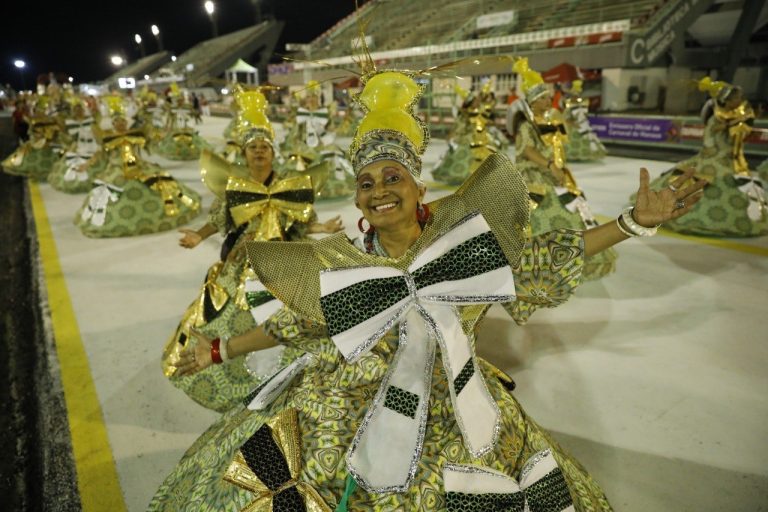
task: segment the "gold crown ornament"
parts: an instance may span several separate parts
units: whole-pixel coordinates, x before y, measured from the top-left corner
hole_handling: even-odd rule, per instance
[[[705,76],[697,82],[699,91],[708,93],[710,97],[720,102],[724,102],[738,86],[735,86],[724,81],[713,81],[709,76]]]
[[[236,125],[235,131],[240,141],[242,147],[256,139],[260,139],[265,141],[274,147],[274,130],[267,116],[268,101],[260,89],[247,89],[238,83],[234,88],[234,96],[238,109]]]

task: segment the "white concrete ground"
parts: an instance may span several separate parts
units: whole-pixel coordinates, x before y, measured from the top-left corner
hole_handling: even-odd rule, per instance
[[[661,235],[649,240],[624,242],[619,248],[618,272],[598,282],[584,284],[566,306],[536,313],[527,327],[517,327],[500,308],[494,308],[480,330],[479,352],[516,378],[516,396],[532,417],[552,431],[600,481],[617,511],[768,511],[768,444],[766,440],[768,413],[768,325],[768,257],[738,249],[717,247]],[[207,267],[218,257],[220,238],[216,235],[192,251],[179,248],[175,231],[136,238],[97,240],[84,238],[71,221],[84,196],[69,196],[42,184],[41,189],[102,409],[128,510],[142,511],[158,485],[190,444],[217,416],[196,405],[167,382],[160,371],[161,350],[187,304],[194,298]],[[640,161],[609,157],[603,163],[572,166],[596,213],[614,218],[635,186]],[[204,195],[206,209],[213,198],[200,182],[196,162],[177,163],[151,157]],[[350,236],[355,234],[358,214],[349,200],[317,204],[320,219],[340,213]],[[220,142],[226,119],[207,118],[200,132],[214,142]],[[425,158],[428,169],[446,147],[443,141],[434,140]],[[668,162],[643,162],[654,176],[670,166]],[[741,243],[768,249],[768,237]],[[203,215],[192,226],[204,223]]]

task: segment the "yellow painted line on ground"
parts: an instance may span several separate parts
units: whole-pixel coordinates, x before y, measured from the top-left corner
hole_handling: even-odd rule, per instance
[[[760,247],[733,241],[728,239],[681,234],[667,229],[661,228],[658,232],[659,235],[671,238],[674,238],[699,244],[708,245],[724,249],[732,250],[760,256],[768,256],[768,248]],[[603,223],[615,220],[614,218],[598,215],[596,217],[599,222]]]
[[[54,238],[38,185],[30,182],[30,195],[39,242],[39,249],[45,279],[53,329],[65,398],[83,512],[120,512],[126,510],[100,404],[91,374],[88,360],[60,264]]]

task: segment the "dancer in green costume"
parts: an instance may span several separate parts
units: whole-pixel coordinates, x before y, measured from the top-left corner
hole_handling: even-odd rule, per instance
[[[200,158],[201,149],[210,149],[210,145],[192,128],[188,124],[193,113],[190,105],[184,103],[183,96],[175,81],[171,86],[170,98],[172,102],[164,104],[166,119],[164,134],[153,146],[157,154],[171,160],[195,160]]]
[[[351,165],[343,151],[334,143],[335,133],[328,129],[330,118],[329,109],[320,105],[320,87],[316,81],[310,81],[305,90],[305,95],[302,99],[282,147],[286,159],[282,169],[289,176],[304,174],[311,174],[319,200],[349,197],[354,191],[354,177]]]
[[[52,187],[60,191],[68,193],[86,193],[92,188],[92,182],[106,167],[108,159],[107,154],[100,150],[97,140],[100,131],[98,127],[98,120],[91,117],[86,117],[86,105],[82,99],[74,95],[67,99],[71,106],[72,117],[66,120],[66,127],[73,141],[64,154],[54,165],[47,178]]]
[[[141,149],[148,143],[145,134],[140,131],[128,131],[129,124],[121,98],[117,96],[110,96],[105,99],[109,105],[114,129],[104,134],[102,141],[103,148],[109,155],[109,162],[89,193],[75,217],[75,223],[85,235],[96,238],[134,236],[168,230],[184,225],[200,213],[200,196],[184,184],[177,181],[158,166],[141,158]]]
[[[690,214],[667,224],[666,228],[682,233],[709,236],[750,237],[768,234],[768,205],[761,180],[758,175],[750,170],[743,152],[744,140],[751,130],[750,123],[754,118],[754,112],[743,96],[739,87],[705,77],[698,82],[700,90],[708,92],[711,96],[702,111],[705,126],[702,149],[697,155],[680,163],[651,182],[652,189],[659,190],[666,188],[687,169],[694,169],[696,178],[708,181],[703,198]]]
[[[582,80],[574,80],[570,89],[562,99],[562,109],[565,117],[568,139],[565,145],[566,158],[570,161],[595,161],[602,160],[607,154],[605,147],[591,128],[588,117],[588,101],[580,96],[583,84]]]
[[[364,75],[361,99],[371,119],[363,122],[351,149],[358,185],[355,202],[371,227],[358,245],[339,235],[311,244],[248,243],[249,260],[260,280],[287,305],[255,331],[230,339],[226,351],[229,358],[282,343],[307,352],[252,393],[242,406],[227,413],[194,443],[154,496],[148,510],[177,512],[261,510],[430,511],[498,510],[611,511],[603,491],[584,468],[527,415],[511,393],[510,379],[474,354],[474,334],[490,303],[517,295],[509,313],[521,324],[538,308],[563,303],[580,280],[584,258],[631,236],[653,234],[653,226],[686,213],[696,201],[699,186],[677,191],[649,192],[647,171],[641,171],[641,193],[635,208],[626,210],[617,221],[584,232],[563,230],[527,238],[528,199],[524,182],[512,163],[502,153],[490,156],[456,193],[426,207],[419,171],[428,136],[410,109],[421,90],[410,76],[392,71]],[[195,349],[183,352],[179,371],[195,374],[221,359],[221,344],[200,335]],[[386,116],[380,116],[381,98],[396,98]]]
[[[10,155],[2,161],[2,168],[6,173],[21,176],[25,176],[36,181],[41,181],[45,180],[62,154],[64,147],[69,141],[62,121],[52,114],[48,113],[50,101],[48,96],[43,95],[36,98],[33,114],[28,121],[30,139],[22,144]]]
[[[510,133],[515,137],[515,161],[528,186],[532,207],[530,224],[534,236],[557,229],[586,229],[597,225],[583,192],[578,186],[571,172],[566,165],[564,143],[567,138],[562,117],[558,111],[551,108],[551,94],[540,74],[528,67],[527,59],[517,59],[513,69],[523,77],[523,89],[526,97],[518,99],[510,108],[516,111],[511,117]],[[615,270],[617,255],[612,248],[592,256],[585,262],[583,276],[585,280],[599,279]]]
[[[332,233],[342,228],[338,217],[321,224],[317,222],[312,205],[314,194],[309,176],[301,176],[281,180],[272,168],[274,132],[266,116],[266,100],[259,90],[241,90],[236,93],[241,107],[239,129],[242,134],[241,148],[249,165],[245,169],[232,166],[218,156],[205,152],[201,163],[205,180],[216,196],[207,224],[197,230],[185,229],[180,230],[184,235],[180,242],[183,247],[192,248],[218,231],[226,237],[219,261],[208,269],[199,296],[188,307],[178,327],[167,343],[162,358],[163,371],[173,384],[202,406],[222,413],[239,404],[260,382],[262,378],[296,358],[301,352],[294,349],[272,351],[254,355],[247,360],[243,357],[234,358],[225,365],[216,365],[194,375],[184,376],[178,374],[176,367],[180,352],[188,345],[193,329],[219,339],[226,345],[226,340],[249,331],[261,323],[277,304],[255,280],[247,265],[244,245],[247,240],[306,240],[309,233]],[[270,193],[275,195],[274,201],[253,199]]]
[[[479,92],[468,93],[457,87],[457,92],[464,100],[459,112],[454,131],[448,142],[449,148],[432,171],[432,176],[436,181],[450,185],[460,185],[489,155],[499,151],[503,151],[506,147],[506,137],[497,130],[493,130],[493,110],[495,106],[495,97],[490,90],[490,83],[486,83]]]

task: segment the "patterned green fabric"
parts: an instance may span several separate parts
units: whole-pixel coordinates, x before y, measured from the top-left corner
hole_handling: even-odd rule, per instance
[[[84,180],[66,180],[65,175],[68,169],[67,162],[63,155],[54,165],[52,170],[46,178],[53,188],[62,192],[75,194],[82,193],[86,193],[91,190],[93,180],[98,179],[100,174],[106,169],[108,162],[108,158],[104,153],[100,152],[96,154],[96,158],[91,164],[87,165],[86,172],[88,178]]]
[[[193,400],[204,407],[219,412],[224,412],[241,403],[246,396],[268,375],[253,375],[246,369],[244,357],[239,357],[225,364],[211,366],[191,376],[181,377],[174,375],[169,377],[170,382],[185,393]],[[259,228],[261,216],[251,219],[244,231],[238,238],[215,279],[215,283],[226,291],[229,300],[213,319],[198,329],[210,338],[223,337],[229,338],[243,334],[255,328],[256,324],[245,302],[237,296],[243,293],[240,289],[247,269],[247,261],[244,242],[254,238],[254,233]],[[223,201],[215,199],[209,214],[209,221],[224,235],[234,228]],[[288,230],[287,239],[292,240],[306,239],[308,224],[296,223]],[[180,339],[189,337],[188,328],[182,322],[170,338],[169,344],[179,343]],[[280,365],[288,364],[301,354],[299,350],[288,348],[281,354]],[[196,307],[201,298],[197,297],[189,306],[183,317],[187,318]],[[281,225],[286,225],[287,219],[281,215]],[[280,336],[296,335],[285,331]],[[314,213],[309,224],[316,222]]]
[[[41,148],[34,147],[31,142],[25,142],[13,153],[3,161],[3,170],[9,174],[21,176],[25,176],[32,180],[39,181],[44,181],[53,168],[61,153],[47,144]]]
[[[97,238],[132,236],[147,234],[174,229],[188,223],[200,213],[200,195],[182,182],[175,182],[179,192],[195,202],[196,207],[191,207],[180,201],[175,202],[178,208],[178,215],[166,215],[165,204],[162,195],[139,179],[128,179],[124,177],[120,154],[113,150],[109,162],[103,172],[97,177],[102,181],[123,189],[116,201],[107,203],[105,219],[103,225],[96,225],[89,219],[83,219],[83,213],[88,207],[94,188],[86,197],[82,206],[75,215],[74,222],[86,236]],[[147,177],[163,175],[164,171],[157,165],[140,159],[137,171]]]
[[[583,220],[577,212],[572,212],[565,208],[554,189],[556,183],[552,174],[524,156],[524,150],[528,147],[532,147],[547,159],[552,158],[552,149],[543,142],[530,122],[522,122],[515,139],[516,151],[516,165],[523,176],[532,194],[536,194],[540,201],[531,211],[530,222],[533,236],[559,229],[582,230],[586,228]],[[612,247],[588,258],[583,269],[583,280],[596,280],[615,271],[616,262],[618,255]]]
[[[174,140],[173,135],[169,133],[153,146],[154,151],[159,155],[168,159],[185,161],[199,159],[201,150],[205,148],[210,149],[211,147],[207,142],[198,135],[194,133],[190,133],[191,143],[187,143],[183,141]]]
[[[471,173],[479,165],[476,162],[469,143],[471,138],[467,135],[458,140],[455,146],[451,144],[445,154],[432,171],[432,176],[436,181],[450,185],[457,186],[464,182]]]
[[[311,335],[307,332],[284,342],[313,354],[316,359],[279,398],[263,411],[252,411],[242,407],[230,410],[198,439],[158,490],[149,507],[149,511],[198,512],[238,511],[253,500],[252,494],[222,480],[222,476],[236,451],[267,421],[285,408],[297,408],[302,439],[302,470],[299,478],[315,489],[332,509],[344,494],[347,471],[344,457],[355,433],[392,360],[397,344],[396,326],[370,351],[353,364],[344,361],[332,341],[317,332]],[[474,463],[483,465],[517,478],[526,460],[543,449],[551,449],[566,479],[577,511],[611,511],[603,492],[582,466],[568,455],[549,435],[527,416],[520,405],[496,376],[498,371],[479,359],[477,371],[483,374],[491,394],[500,408],[502,421],[499,442],[493,451],[478,459],[472,459],[465,446],[452,409],[448,384],[441,360],[435,363],[423,452],[413,483],[406,493],[399,494],[373,495],[358,487],[349,496],[348,509],[352,511],[425,511],[446,510],[446,498],[442,480],[442,469],[446,463]],[[583,243],[580,234],[562,231],[535,238],[527,248],[515,273],[518,293],[523,299],[535,302],[514,311],[516,316],[529,314],[538,306],[551,306],[566,298],[578,283]],[[264,325],[268,332],[275,335],[275,321],[300,323],[288,309],[284,309]],[[462,316],[481,317],[488,307],[462,307]]]
[[[660,190],[668,186],[676,178],[675,174],[676,170],[693,168],[700,177],[710,180],[709,184],[705,189],[703,197],[688,214],[675,220],[665,223],[664,227],[677,232],[697,235],[714,236],[744,237],[759,236],[768,233],[768,219],[765,214],[758,220],[750,219],[747,213],[749,198],[738,189],[735,181],[731,152],[731,143],[726,131],[715,131],[715,116],[711,116],[705,127],[702,150],[695,156],[679,163],[671,170],[663,174],[651,182],[651,189]]]
[[[565,146],[566,155],[567,161],[595,161],[603,159],[606,156],[607,152],[603,144],[598,141],[598,146],[595,150],[591,145],[591,140],[585,135],[580,134],[575,127],[568,131],[568,141]]]

